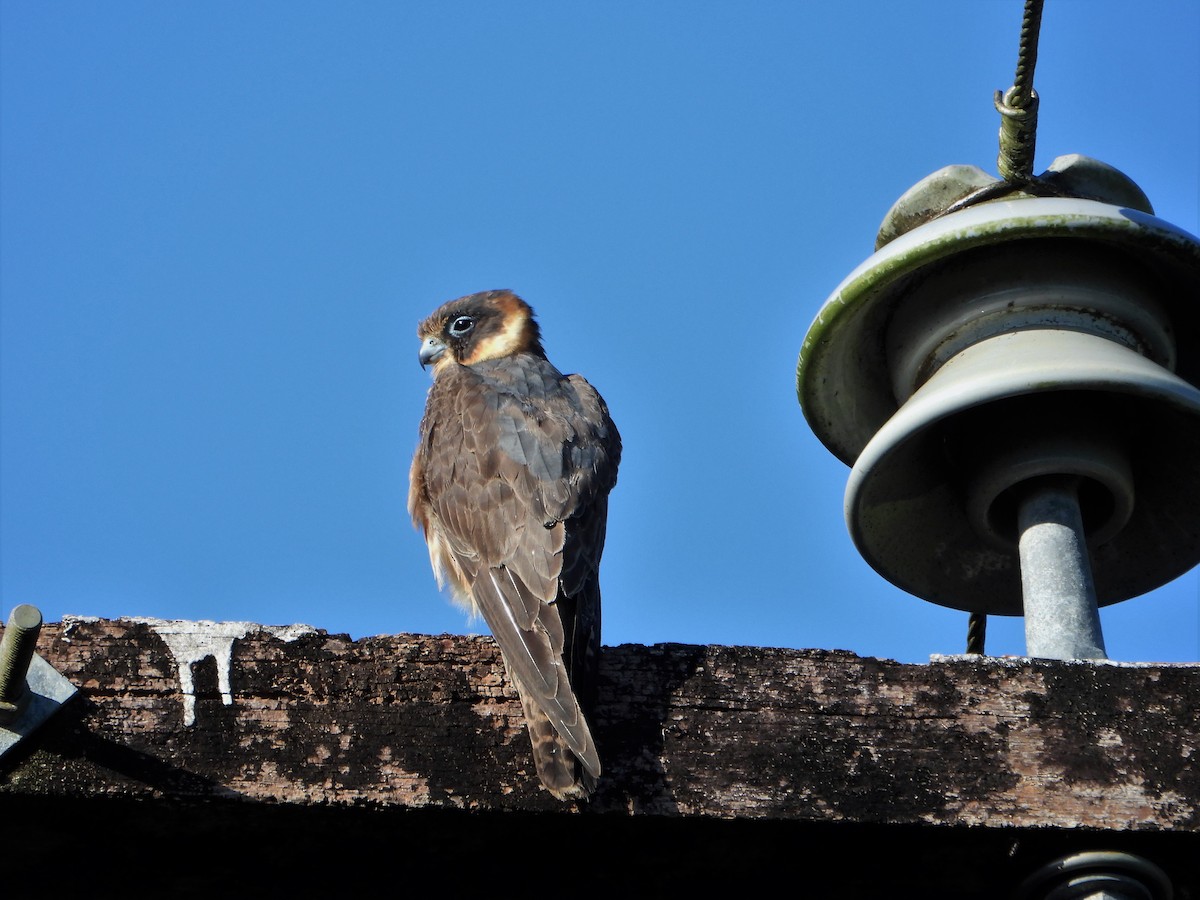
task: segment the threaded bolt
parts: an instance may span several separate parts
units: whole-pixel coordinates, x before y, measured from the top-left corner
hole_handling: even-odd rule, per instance
[[[26,689],[26,676],[33,656],[43,620],[40,611],[32,605],[22,604],[13,609],[0,642],[0,710],[14,712]]]

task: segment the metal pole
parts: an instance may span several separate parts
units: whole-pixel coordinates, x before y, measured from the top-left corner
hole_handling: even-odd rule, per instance
[[[1077,491],[1077,480],[1072,478],[1044,478],[1032,483],[1020,502],[1018,513],[1019,542],[1027,653],[1031,657],[1058,659],[1105,659],[1106,655]]]

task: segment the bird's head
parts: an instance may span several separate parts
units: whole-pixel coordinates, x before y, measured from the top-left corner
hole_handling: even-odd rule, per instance
[[[423,368],[432,363],[435,377],[446,365],[457,364],[469,366],[487,360],[500,358],[526,352],[544,355],[540,341],[540,333],[531,308],[510,290],[495,290],[468,295],[446,303],[418,325],[418,336],[421,342],[419,360]]]

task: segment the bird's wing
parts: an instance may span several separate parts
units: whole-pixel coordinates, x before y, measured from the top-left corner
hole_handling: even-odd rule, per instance
[[[566,561],[575,593],[594,580],[601,550],[593,542],[603,539],[604,498],[615,479],[615,461],[605,448],[615,438],[619,456],[619,438],[594,390],[581,391],[550,367],[521,368],[518,361],[509,360],[491,370],[505,379],[501,382],[464,368],[439,378],[431,390],[414,475],[425,498],[416,503],[424,518],[432,556],[437,543],[449,558],[442,563],[462,599],[469,599],[487,622],[523,695],[541,708],[592,775],[599,775],[599,759],[563,663],[564,623],[556,602]],[[598,644],[598,585],[593,617]]]

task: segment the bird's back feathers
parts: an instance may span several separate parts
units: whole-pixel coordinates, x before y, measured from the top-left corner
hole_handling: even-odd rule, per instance
[[[522,699],[540,777],[553,794],[565,798],[587,796],[600,772],[600,762],[584,710],[594,692],[600,641],[600,598],[598,571],[604,540],[608,493],[615,483],[622,444],[601,396],[580,375],[564,376],[545,358],[538,343],[533,351],[485,359],[474,364],[440,363],[428,398],[412,469],[409,504],[415,522],[425,533],[436,573],[450,582],[454,596],[487,621]]]

